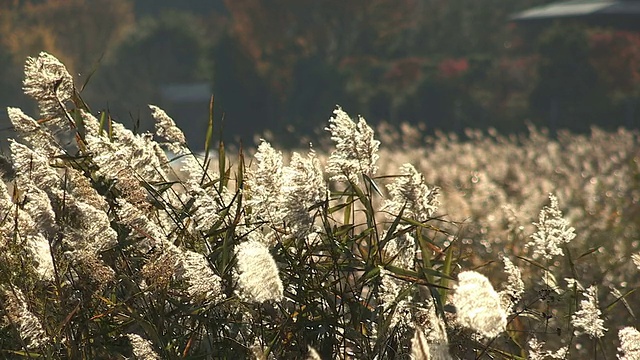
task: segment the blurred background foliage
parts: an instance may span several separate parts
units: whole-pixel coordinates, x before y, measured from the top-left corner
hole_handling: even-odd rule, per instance
[[[595,125],[608,129],[623,126],[637,128],[640,118],[640,33],[629,32],[563,23],[538,29],[509,23],[510,14],[551,0],[488,0],[477,2],[458,0],[325,0],[182,0],[0,0],[0,117],[7,126],[6,105],[35,110],[35,105],[23,96],[20,87],[23,60],[44,50],[58,57],[86,86],[82,93],[95,112],[108,110],[113,117],[133,125],[150,123],[146,104],[150,102],[162,107],[177,120],[196,150],[203,145],[210,95],[215,94],[215,123],[223,122],[225,138],[252,144],[256,133],[289,147],[314,138],[338,103],[349,112],[362,114],[372,124],[384,121],[396,126],[403,122],[431,131],[436,129],[461,133],[466,128],[486,129],[492,127],[505,134],[525,131],[527,122],[554,129],[566,128],[580,133]]]

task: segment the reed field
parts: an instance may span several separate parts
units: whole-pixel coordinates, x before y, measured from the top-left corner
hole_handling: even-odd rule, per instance
[[[365,120],[336,107],[323,136],[307,148],[289,152],[264,140],[254,149],[233,150],[216,138],[218,130],[211,114],[204,155],[192,152],[171,116],[152,104],[148,107],[155,121],[155,133],[135,134],[105,112],[91,112],[62,62],[45,52],[26,60],[23,90],[39,104],[39,113],[29,115],[17,108],[7,109],[14,131],[0,163],[0,357],[10,359],[605,359],[640,359],[640,336],[637,317],[640,280],[640,138],[636,131],[605,132],[594,127],[588,136],[561,132],[554,136],[532,126],[526,135],[509,136],[470,130],[463,139],[453,135],[424,136],[420,129],[404,126],[369,126]]]

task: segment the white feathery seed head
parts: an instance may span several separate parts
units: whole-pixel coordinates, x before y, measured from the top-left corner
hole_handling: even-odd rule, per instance
[[[421,359],[420,355],[426,355],[422,350],[425,346],[419,345],[421,343],[416,341],[425,341],[428,345],[428,359],[437,360],[448,360],[452,359],[449,353],[449,345],[446,325],[441,316],[438,315],[434,301],[430,301],[425,304],[427,306],[422,308],[416,312],[416,332],[412,344],[412,353],[415,359]]]
[[[60,190],[61,185],[59,176],[54,169],[50,166],[47,158],[43,155],[33,150],[27,146],[10,139],[11,158],[16,169],[18,176],[30,179],[35,185],[49,193],[54,193]]]
[[[504,270],[507,275],[507,282],[504,289],[499,292],[502,302],[503,307],[508,316],[512,313],[515,306],[520,300],[525,289],[525,286],[521,276],[521,272],[519,268],[513,264],[509,258],[506,255],[502,257],[504,264]]]
[[[98,252],[113,247],[117,242],[117,233],[111,226],[109,216],[105,211],[85,202],[76,202],[76,205],[83,215],[86,234],[91,240],[91,247]]]
[[[283,189],[284,184],[283,169],[283,162],[282,153],[275,150],[267,141],[262,141],[257,150],[255,156],[256,162],[255,166],[247,171],[247,176],[246,183],[248,190],[249,197],[246,204],[252,208],[252,216],[264,219],[278,225],[282,222],[285,215],[283,207],[284,198]]]
[[[458,276],[458,282],[452,298],[452,302],[456,308],[456,317],[459,324],[465,327],[472,329],[485,338],[494,338],[504,331],[506,327],[506,313],[502,308],[499,294],[495,291],[488,279],[483,275],[474,271],[463,271]]]
[[[411,342],[411,360],[431,360],[430,351],[430,347],[424,334],[422,330],[416,327],[414,335]]]
[[[199,186],[197,187],[193,187],[191,194],[194,200],[193,206],[194,210],[191,218],[195,221],[196,229],[200,231],[206,232],[210,230],[213,225],[220,219],[219,213],[221,209],[220,201],[209,195],[206,190]]]
[[[604,326],[604,320],[600,318],[601,314],[601,311],[598,306],[597,290],[595,286],[591,286],[583,293],[586,299],[581,300],[579,308],[572,316],[571,321],[572,326],[574,326],[576,335],[585,334],[592,338],[601,338],[607,330]]]
[[[65,112],[64,104],[72,99],[74,95],[74,89],[73,79],[63,64],[55,57],[45,52],[41,52],[37,57],[28,57],[25,64],[23,86],[24,93],[30,96],[38,102],[42,116],[51,116],[55,117],[59,116]]]
[[[153,347],[150,341],[141,337],[140,335],[130,333],[126,335],[128,338],[132,347],[134,355],[137,360],[160,360],[160,358],[153,348]]]
[[[51,252],[49,241],[40,234],[36,233],[28,237],[29,248],[33,255],[34,259],[37,263],[36,270],[41,279],[47,281],[54,281],[55,269]]]
[[[410,307],[412,298],[410,295],[401,298],[400,295],[407,288],[403,288],[403,281],[394,278],[388,273],[390,272],[379,265],[381,282],[380,287],[380,292],[378,298],[383,311],[391,317],[389,328],[391,329],[397,327],[405,328],[413,326],[412,316]]]
[[[357,185],[361,174],[369,176],[375,175],[378,169],[377,160],[379,159],[378,150],[380,142],[374,139],[374,131],[361,116],[356,124],[347,113],[339,107],[334,111],[334,115],[329,121],[329,125],[326,129],[331,133],[331,138],[335,144],[335,149],[331,154],[328,160],[327,168],[327,172],[332,175],[330,180],[344,182],[349,181]]]
[[[19,134],[22,140],[27,143],[32,150],[39,152],[46,156],[52,156],[61,154],[61,150],[56,141],[50,133],[39,125],[35,120],[24,113],[21,109],[17,108],[8,107],[7,112],[10,120],[17,134]]]
[[[422,222],[432,217],[432,216],[439,206],[438,195],[439,188],[435,187],[430,189],[425,183],[424,178],[411,164],[403,164],[400,169],[400,175],[396,177],[392,183],[387,185],[391,198],[385,202],[384,208],[389,211],[391,217],[396,217],[402,209],[402,216]]]
[[[11,324],[17,327],[18,332],[27,345],[28,348],[33,349],[41,347],[50,341],[37,317],[30,311],[23,293],[18,289],[4,290],[4,309]]]
[[[620,360],[636,360],[640,359],[640,332],[636,328],[632,327],[625,327],[618,331],[618,335],[620,342],[620,346],[618,349],[619,353],[618,358]]]
[[[559,359],[565,359],[568,352],[568,346],[562,347],[555,351],[544,350],[543,348],[546,343],[538,340],[534,335],[528,342],[529,350],[528,359],[531,360]]]
[[[133,231],[130,236],[142,238],[135,244],[141,252],[147,252],[155,246],[163,246],[168,242],[166,241],[167,235],[163,228],[154,221],[153,221],[143,212],[138,208],[129,202],[123,199],[116,199],[117,206],[115,209],[117,215],[121,223],[131,228]]]
[[[567,278],[563,279],[567,282],[567,289],[571,290],[571,292],[574,288],[578,291],[582,291],[581,292],[585,291],[585,289],[578,280],[577,280],[573,278]]]
[[[563,252],[560,246],[569,242],[576,237],[574,228],[569,226],[569,222],[563,218],[562,212],[559,210],[557,197],[549,193],[550,205],[543,207],[539,215],[539,221],[534,223],[538,230],[530,236],[533,239],[524,246],[532,248],[534,257],[541,257],[545,259],[549,259],[557,255],[564,256]]]
[[[220,277],[214,273],[204,255],[188,250],[181,254],[178,266],[179,268],[179,276],[187,281],[188,285],[188,292],[191,300],[195,303],[206,301],[207,302],[217,303],[224,299],[224,295],[222,289],[222,281]]]
[[[270,300],[280,301],[283,297],[284,287],[275,261],[267,246],[260,242],[256,241],[248,241],[240,244],[236,247],[235,251],[237,258],[236,268],[238,279],[239,295],[249,301],[260,303]]]
[[[99,168],[95,174],[110,179],[117,179],[121,176],[133,176],[127,174],[135,174],[138,182],[141,178],[150,183],[166,181],[168,177],[163,170],[167,162],[167,158],[149,133],[135,134],[123,125],[114,121],[111,125],[111,140],[97,136],[87,136],[87,144],[94,154],[92,158]]]
[[[316,350],[313,347],[309,346],[308,347],[308,351],[307,355],[306,360],[322,360],[320,356]]]
[[[394,265],[402,268],[411,270],[415,268],[416,247],[416,243],[414,238],[410,232],[402,232],[408,227],[405,225],[398,225],[397,230],[400,234],[395,236],[387,242],[384,248],[385,253],[391,258],[393,258],[392,262]],[[382,237],[385,238],[387,235],[386,230]]]
[[[636,254],[632,254],[631,257],[633,263],[640,271],[640,253],[634,253]]]
[[[84,279],[97,286],[98,289],[102,289],[106,285],[114,282],[116,278],[116,272],[103,261],[98,254],[89,250],[81,249],[82,250],[66,251],[64,254],[74,265],[77,271]]]
[[[309,210],[310,208],[326,199],[328,189],[323,174],[320,162],[313,150],[305,157],[294,151],[289,166],[284,167],[283,172],[284,185],[283,192],[283,206],[286,212],[285,217],[286,224],[291,227],[296,238],[305,238],[311,230],[313,225],[313,217]]]
[[[56,224],[55,215],[53,211],[48,197],[46,193],[26,178],[19,178],[15,185],[25,197],[16,201],[23,203],[22,206],[18,207],[16,223],[19,229],[18,234],[26,240],[25,244],[27,248],[32,254],[35,261],[37,263],[36,270],[42,280],[53,280],[54,276],[54,267],[48,239],[53,239],[58,234],[59,228]],[[13,222],[9,218],[5,219],[6,225],[13,227]]]
[[[173,119],[162,109],[154,105],[148,105],[152,112],[152,116],[155,121],[155,131],[156,135],[166,140],[170,144],[178,148],[186,146],[186,139],[182,130],[178,128]]]

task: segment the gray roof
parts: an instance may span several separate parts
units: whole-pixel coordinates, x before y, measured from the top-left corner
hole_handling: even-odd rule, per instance
[[[639,17],[637,21],[640,21],[640,1],[636,0],[568,0],[535,7],[512,15],[510,20],[519,21],[573,17],[605,17],[609,16],[613,17],[617,16],[624,17]]]
[[[209,102],[212,92],[212,87],[210,83],[206,82],[193,82],[195,83],[171,84],[166,84],[161,86],[160,89],[161,96],[165,99],[175,102]]]

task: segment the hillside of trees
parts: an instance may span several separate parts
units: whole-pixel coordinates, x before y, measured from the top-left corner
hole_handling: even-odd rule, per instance
[[[640,118],[640,34],[568,23],[532,29],[508,22],[510,14],[550,0],[489,0],[478,2],[459,0],[355,0],[351,1],[271,0],[193,0],[177,2],[166,0],[3,0],[0,4],[0,116],[6,130],[6,106],[35,107],[20,91],[23,59],[44,50],[60,58],[81,81],[77,85],[95,113],[106,111],[119,120],[144,130],[149,122],[148,101],[162,107],[176,119],[196,149],[201,146],[208,116],[210,94],[215,95],[214,116],[227,138],[253,144],[255,134],[271,137],[285,145],[297,146],[300,141],[313,140],[337,104],[352,113],[363,114],[371,124],[384,121],[396,126],[405,121],[428,132],[436,130],[459,132],[466,128],[495,129],[504,133],[522,132],[528,123],[553,129],[567,128],[582,133],[594,125],[609,129],[621,126],[637,128]]]

